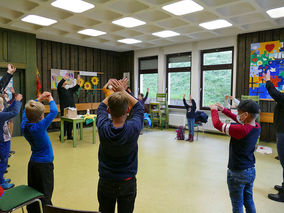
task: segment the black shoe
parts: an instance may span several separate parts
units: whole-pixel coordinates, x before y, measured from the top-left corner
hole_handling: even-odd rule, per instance
[[[71,136],[66,138],[68,139],[66,140],[73,140],[73,137]]]
[[[8,173],[7,169],[4,173]]]
[[[279,192],[278,194],[268,194],[268,198],[274,201],[280,202],[284,202],[284,193]]]
[[[7,167],[8,168],[11,166],[8,164]]]
[[[278,185],[275,185],[274,188],[275,190],[280,191],[282,190],[282,186]]]
[[[277,160],[279,160],[279,157],[277,156],[274,158]]]
[[[8,152],[11,154],[15,154],[15,151],[10,150],[12,151]]]

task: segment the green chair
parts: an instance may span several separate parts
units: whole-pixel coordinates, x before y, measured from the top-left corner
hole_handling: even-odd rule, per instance
[[[22,212],[24,212],[23,207],[35,202],[39,203],[41,213],[43,213],[41,200],[39,199],[44,197],[44,195],[36,190],[28,186],[24,185],[20,185],[8,190],[6,190],[0,199],[0,212],[3,213],[11,212],[19,208],[22,208]]]

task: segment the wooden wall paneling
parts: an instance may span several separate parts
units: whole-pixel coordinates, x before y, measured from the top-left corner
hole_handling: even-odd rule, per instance
[[[24,33],[19,33],[21,32],[16,33],[12,31],[8,31],[8,61],[11,62],[26,63],[27,58],[26,57],[27,46],[26,45],[26,34]]]
[[[8,57],[8,37],[7,39],[8,35],[6,34],[9,34],[5,31],[0,31],[0,61],[5,62],[7,61]]]

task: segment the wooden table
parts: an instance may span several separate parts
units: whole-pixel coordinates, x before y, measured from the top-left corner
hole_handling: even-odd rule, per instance
[[[84,118],[69,118],[62,116],[61,119],[61,129],[60,127],[61,133],[61,143],[64,143],[64,121],[73,123],[73,147],[76,147],[77,145],[77,136],[76,125],[79,124],[80,124],[80,140],[84,139],[83,138],[83,128]],[[93,122],[93,144],[97,143],[96,142],[96,117]]]

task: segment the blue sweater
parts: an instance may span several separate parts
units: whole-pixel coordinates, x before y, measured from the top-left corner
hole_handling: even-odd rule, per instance
[[[186,109],[186,116],[188,119],[191,118],[195,118],[196,104],[194,99],[192,99],[192,106],[191,106],[187,104],[185,99],[183,99],[183,102]]]
[[[126,121],[122,127],[118,128],[114,127],[111,120],[108,117],[107,106],[103,103],[100,104],[97,111],[97,126],[100,140],[99,153],[99,174],[101,178],[112,181],[122,180],[133,177],[137,174],[138,159],[137,161],[138,145],[137,141],[142,127],[144,109],[142,105],[138,102],[132,107],[132,118]]]
[[[13,101],[13,103],[7,108],[6,108],[1,112],[0,113],[0,142],[8,141],[10,140],[4,139],[4,134],[7,134],[8,129],[6,128],[10,128],[7,125],[7,121],[16,116],[20,111],[21,105],[22,103],[19,101]]]
[[[30,161],[34,162],[43,163],[48,163],[53,162],[54,158],[52,146],[51,142],[48,135],[47,130],[48,127],[51,123],[53,119],[57,116],[58,110],[56,105],[54,101],[50,101],[50,112],[45,118],[40,121],[36,123],[29,123],[24,110],[22,123],[21,125],[21,129],[27,141],[30,143],[31,147],[32,154],[30,160]]]

